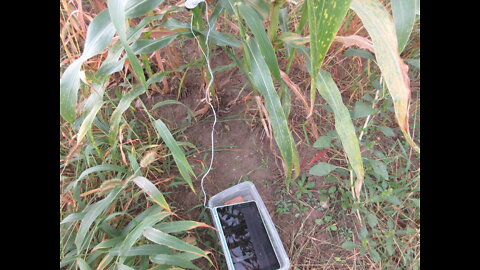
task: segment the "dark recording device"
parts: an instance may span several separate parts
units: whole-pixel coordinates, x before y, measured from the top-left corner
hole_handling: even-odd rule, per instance
[[[228,247],[229,255],[235,270],[278,270],[280,266],[277,256],[272,245],[271,240],[265,228],[264,222],[254,201],[253,201],[217,207],[216,212],[221,224],[221,232]]]

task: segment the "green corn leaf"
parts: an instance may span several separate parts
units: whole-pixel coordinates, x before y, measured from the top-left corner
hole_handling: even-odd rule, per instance
[[[128,171],[123,167],[107,164],[101,164],[103,165],[98,165],[87,169],[83,171],[77,179],[69,184],[66,188],[64,192],[64,194],[66,193],[80,181],[82,180],[88,175],[95,172],[108,171],[114,171],[118,172],[125,173]]]
[[[82,56],[78,59],[66,69],[60,81],[60,111],[63,118],[72,123],[76,117],[75,111],[78,100],[77,94],[80,86],[80,78],[79,74],[81,66],[85,61],[101,52],[109,45],[113,38],[115,32],[115,28],[110,18],[110,14],[109,10],[104,10],[95,17],[88,27],[87,36]],[[128,2],[127,11],[127,17],[138,16],[142,15],[159,5],[164,0],[133,0]],[[101,68],[96,76],[100,77],[104,81],[107,75],[119,71],[123,65],[124,58],[119,62],[113,57],[104,61]],[[144,18],[137,26],[132,29],[135,31],[128,31],[127,41],[131,43],[139,37],[145,25],[155,19],[161,19],[163,15]],[[117,50],[118,55],[116,59],[120,56],[121,50]],[[138,73],[138,65],[135,66]]]
[[[281,82],[280,72],[277,60],[274,49],[270,40],[265,31],[265,29],[261,19],[258,14],[250,5],[244,4],[240,2],[238,5],[238,9],[240,14],[254,35],[264,59],[264,61],[267,65],[271,73],[274,77],[277,82]]]
[[[81,220],[85,215],[85,213],[83,212],[79,213],[73,213],[64,218],[60,223],[61,224],[65,224],[76,221]]]
[[[153,263],[163,265],[177,266],[180,267],[187,269],[194,269],[199,270],[201,269],[194,265],[191,261],[184,257],[186,257],[187,256],[182,256],[182,254],[176,255],[158,254],[150,257],[150,259]]]
[[[198,227],[203,227],[214,228],[207,224],[200,222],[192,221],[186,220],[188,221],[180,221],[168,222],[162,223],[155,227],[157,229],[163,232],[168,233],[175,233],[187,231]]]
[[[114,258],[114,257],[109,254],[107,254],[99,263],[96,269],[105,269]]]
[[[133,100],[145,92],[144,88],[138,85],[136,86],[129,92],[122,97],[117,107],[112,114],[111,119],[111,123],[110,127],[109,136],[110,145],[113,147],[117,141],[116,137],[117,138],[121,117],[125,111],[129,108]]]
[[[160,212],[162,208],[156,204],[151,207],[148,208],[141,213],[137,215],[134,219],[129,222],[128,225],[123,228],[120,235],[125,236],[129,234],[132,230],[146,218],[154,213],[159,212]]]
[[[209,36],[209,40],[218,46],[230,46],[234,48],[236,48],[240,47],[241,43],[240,41],[236,39],[233,35],[226,33],[222,33],[217,31],[211,30]],[[208,29],[201,31],[197,31],[199,30],[194,28],[194,32],[196,32],[206,37],[208,30]]]
[[[420,148],[415,143],[410,135],[408,119],[409,115],[410,90],[409,81],[406,65],[402,60],[398,52],[398,44],[394,25],[392,17],[378,0],[353,0],[351,7],[360,18],[364,26],[371,38],[374,46],[376,59],[382,75],[394,102],[395,115],[400,128],[406,140],[415,151],[420,152]]]
[[[92,250],[93,251],[104,249],[109,249],[114,247],[121,243],[124,239],[124,237],[122,236],[118,236],[120,237],[117,237],[105,240],[96,245]]]
[[[117,265],[117,270],[135,270],[135,269],[120,263],[118,264]]]
[[[139,176],[139,177],[134,178],[132,181],[136,184],[146,193],[147,193],[152,200],[163,208],[170,212],[170,208],[163,195],[157,188],[156,186],[152,184],[149,180],[144,177]]]
[[[295,143],[291,135],[288,125],[284,110],[283,111],[279,96],[275,90],[271,76],[262,54],[254,38],[252,38],[245,43],[245,45],[251,57],[251,71],[252,81],[254,85],[265,99],[265,106],[269,114],[270,118],[269,120],[273,129],[275,139],[285,163],[285,173],[288,184],[299,175],[299,161]],[[295,174],[292,180],[291,177],[292,169],[295,169]]]
[[[133,247],[126,253],[122,255],[126,257],[141,256],[148,256],[158,254],[172,254],[174,253],[171,249],[167,247],[154,244],[147,244],[139,246]],[[118,256],[121,250],[117,247],[113,247],[109,252],[109,254],[114,256]]]
[[[206,252],[199,248],[195,246],[189,244],[173,236],[158,230],[151,227],[149,227],[144,230],[143,235],[148,239],[153,242],[157,244],[166,246],[173,249],[181,251],[190,253],[201,256],[205,258],[213,265],[212,261],[211,261]]]
[[[80,270],[91,270],[91,268],[86,261],[81,258],[78,258],[76,259],[77,265],[78,266]]]
[[[375,61],[375,58],[372,53],[366,50],[349,48],[344,52],[344,56],[347,57],[351,57],[353,56],[360,57],[374,61]]]
[[[79,58],[66,69],[61,78],[60,83],[60,112],[62,117],[71,123],[73,123],[76,117],[76,112],[75,112],[78,100],[78,90],[80,86],[80,70],[82,65],[85,61],[99,53],[106,48],[113,38],[115,31],[111,23],[108,11],[103,11],[95,17],[90,24],[87,31],[87,36],[82,56]]]
[[[261,17],[262,20],[265,20],[269,15],[272,8],[272,2],[267,0],[245,0],[244,2],[255,9]],[[242,1],[236,0],[233,1],[236,2],[240,2]]]
[[[191,189],[195,192],[190,175],[195,176],[193,170],[189,164],[186,158],[184,153],[178,145],[168,129],[163,122],[159,119],[154,122],[154,126],[167,146],[171,151],[176,164],[183,178],[187,182]]]
[[[91,125],[96,115],[104,103],[100,101],[95,104],[94,104],[92,108],[83,121],[80,127],[79,132],[77,136],[77,144],[80,143],[86,134],[89,129],[90,131]]]
[[[329,48],[335,37],[348,10],[352,0],[338,0],[334,1],[326,0],[307,0],[310,40],[310,66],[312,76],[311,83],[310,102],[311,100],[309,116],[313,113],[317,83],[316,79],[323,61]]]
[[[79,229],[75,238],[75,245],[77,248],[77,252],[79,255],[81,251],[84,243],[85,237],[89,229],[93,223],[102,212],[108,207],[109,207],[115,198],[119,191],[119,188],[116,188],[105,198],[91,205],[85,215],[82,219]]]
[[[224,33],[218,32],[212,29],[209,35],[209,40],[218,46],[229,46],[237,48],[242,44],[239,40],[235,39],[233,35]],[[167,18],[165,22],[160,25],[167,29],[177,31],[181,34],[189,38],[193,37],[190,31],[190,24],[183,23],[179,21],[172,18]],[[194,27],[192,29],[195,33],[195,35],[201,35],[206,36],[209,29],[205,29],[201,31]]]
[[[131,65],[136,77],[140,82],[143,87],[143,90],[146,91],[147,89],[145,76],[139,60],[129,45],[127,39],[127,29],[125,9],[126,4],[127,0],[108,0],[108,8],[111,20],[126,52]]]
[[[348,110],[344,104],[339,90],[329,73],[321,69],[317,76],[318,84],[318,90],[320,94],[327,102],[334,113],[335,125],[336,130],[348,159],[348,160],[356,175],[355,194],[353,195],[359,198],[359,194],[364,178],[364,169],[358,139],[356,135],[354,126]]]
[[[398,41],[398,52],[402,53],[408,41],[410,35],[412,31],[414,25],[416,14],[416,0],[392,0],[391,4],[396,32]]]
[[[125,10],[126,16],[127,18],[138,17],[145,14],[158,6],[162,3],[163,3],[163,0],[128,0],[126,6]]]
[[[132,47],[131,47],[135,54],[149,54],[154,52],[168,45],[169,44],[178,37],[178,36],[177,32],[176,34],[168,35],[155,40],[137,40],[134,44],[133,42]]]
[[[146,217],[138,224],[126,235],[125,239],[119,247],[120,249],[118,256],[123,257],[120,261],[122,264],[126,256],[127,252],[129,252],[132,247],[139,239],[142,235],[145,228],[150,227],[154,225],[162,220],[166,217],[172,214],[171,212],[153,212]]]

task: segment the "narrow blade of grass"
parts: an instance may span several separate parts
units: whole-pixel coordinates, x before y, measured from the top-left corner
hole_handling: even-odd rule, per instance
[[[78,266],[80,270],[91,270],[91,268],[86,261],[81,258],[78,258],[76,259],[77,265]]]
[[[101,164],[103,165],[98,165],[87,169],[83,171],[77,179],[69,184],[66,188],[64,192],[64,194],[68,192],[72,188],[80,181],[84,179],[88,175],[95,172],[108,171],[114,171],[124,173],[128,172],[125,168],[120,166],[107,164]]]
[[[167,146],[171,151],[176,164],[182,176],[189,186],[195,192],[190,175],[195,176],[193,170],[189,164],[186,158],[184,153],[179,146],[164,123],[159,119],[154,122],[154,126]]]
[[[120,270],[135,270],[135,269],[130,267],[123,264],[117,264],[117,269]]]
[[[152,226],[164,219],[166,217],[172,214],[171,212],[153,212],[146,217],[129,232],[126,236],[120,247],[120,253],[117,255],[124,258],[119,259],[121,264],[124,261],[127,253],[143,234],[144,229]]]
[[[144,177],[139,176],[133,179],[132,181],[148,194],[151,199],[163,208],[170,212],[170,208],[163,195],[149,180]]]
[[[139,86],[136,86],[122,97],[117,107],[112,114],[110,122],[109,141],[112,147],[118,142],[117,138],[121,117],[125,111],[129,108],[133,100],[145,92],[143,87]]]
[[[154,52],[168,45],[169,44],[178,37],[178,33],[170,35],[164,36],[158,39],[152,40],[146,39],[137,40],[134,44],[133,42],[132,47],[131,47],[135,54],[149,54]]]
[[[154,244],[144,244],[146,245],[136,246],[131,248],[127,253],[123,254],[123,256],[127,257],[138,256],[142,256],[160,254],[166,253],[169,254],[174,253],[171,249],[167,247]],[[114,247],[108,252],[112,255],[113,255],[117,256],[119,254],[120,250],[118,247]]]
[[[88,210],[85,215],[82,219],[79,229],[75,238],[75,245],[77,248],[77,253],[80,254],[87,233],[89,229],[93,223],[97,218],[106,208],[110,206],[113,201],[118,193],[119,188],[116,188],[105,198],[93,204]]]
[[[99,101],[94,104],[83,121],[80,127],[77,137],[77,144],[79,144],[90,129],[93,121],[96,115],[104,103],[105,102]]]
[[[353,0],[351,7],[362,21],[372,40],[374,46],[377,62],[394,103],[395,115],[400,128],[405,138],[410,145],[416,152],[420,152],[420,149],[413,140],[410,135],[409,126],[409,113],[410,93],[409,80],[406,68],[406,64],[402,61],[398,52],[398,44],[393,21],[391,16],[378,0]]]
[[[189,260],[180,254],[178,255],[159,254],[157,255],[153,255],[150,259],[153,263],[161,265],[177,266],[180,267],[187,269],[194,269],[199,270],[201,269],[196,266]]]
[[[364,177],[364,169],[358,139],[355,132],[355,129],[348,110],[344,104],[339,90],[329,73],[321,69],[318,75],[318,90],[320,94],[327,102],[334,113],[336,131],[341,141],[349,162],[355,173],[357,178],[356,187],[358,187],[353,195],[359,198],[359,193]]]
[[[125,6],[128,0],[108,0],[108,9],[110,16],[112,22],[126,52],[131,65],[133,69],[135,75],[140,82],[143,87],[143,91],[147,91],[146,81],[144,73],[139,60],[129,45],[127,39],[127,26],[126,21]]]
[[[275,90],[271,76],[262,54],[254,38],[250,38],[245,44],[252,59],[251,63],[252,79],[254,85],[265,99],[265,106],[269,114],[270,118],[269,120],[272,126],[275,140],[278,146],[285,163],[285,173],[287,181],[287,186],[294,179],[298,177],[299,173],[299,161],[295,143],[291,135],[288,125],[284,110],[283,111],[279,96]],[[294,169],[295,173],[293,179],[291,179],[292,169]]]
[[[212,261],[211,261],[206,252],[199,248],[195,246],[189,244],[173,236],[158,230],[151,227],[147,227],[144,231],[143,235],[151,241],[160,245],[164,245],[173,249],[194,254],[199,255],[205,258],[213,265]]]
[[[200,222],[187,220],[185,221],[180,221],[166,222],[159,225],[155,228],[163,232],[168,233],[176,233],[190,230],[196,228],[201,227],[205,227],[215,229],[209,225],[202,222]]]

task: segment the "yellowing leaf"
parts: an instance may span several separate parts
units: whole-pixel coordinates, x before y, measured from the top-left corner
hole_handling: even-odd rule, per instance
[[[409,129],[409,113],[410,91],[409,80],[407,75],[408,67],[402,60],[398,52],[398,44],[393,19],[387,11],[378,0],[353,0],[351,7],[361,19],[373,42],[377,62],[394,103],[395,115],[400,128],[404,136],[407,141],[415,151],[420,152],[420,150],[411,137]]]

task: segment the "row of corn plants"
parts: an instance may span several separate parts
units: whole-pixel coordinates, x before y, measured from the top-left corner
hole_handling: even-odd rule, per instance
[[[60,81],[60,113],[62,117],[62,133],[67,140],[61,143],[61,238],[60,267],[64,269],[151,269],[169,269],[173,267],[193,269],[200,269],[192,261],[203,258],[211,267],[215,266],[207,251],[202,250],[181,237],[200,226],[212,229],[208,224],[194,221],[181,220],[170,206],[163,194],[157,187],[160,182],[157,176],[164,172],[168,173],[173,162],[179,174],[178,178],[194,191],[192,180],[195,175],[186,158],[185,149],[193,147],[187,143],[177,142],[165,123],[160,119],[156,119],[149,113],[139,97],[147,93],[149,88],[173,71],[158,72],[146,78],[140,59],[166,46],[179,37],[192,35],[183,31],[173,31],[168,35],[155,40],[147,38],[150,33],[159,27],[156,23],[170,23],[162,20],[166,15],[181,9],[175,6],[168,6],[159,12],[153,12],[164,0],[110,0],[107,8],[100,12],[89,24],[81,55],[63,71]],[[135,100],[147,112],[148,124],[134,117],[135,109],[132,105]],[[105,54],[107,49],[106,55],[99,68],[93,71],[83,65],[91,59]],[[122,78],[122,83],[109,88],[114,74]],[[220,43],[224,35],[215,32],[212,39]],[[131,26],[126,22],[141,17],[137,25]],[[172,100],[155,105],[182,104]],[[128,75],[123,72],[124,67],[131,71]],[[143,138],[141,132],[148,134]]]

